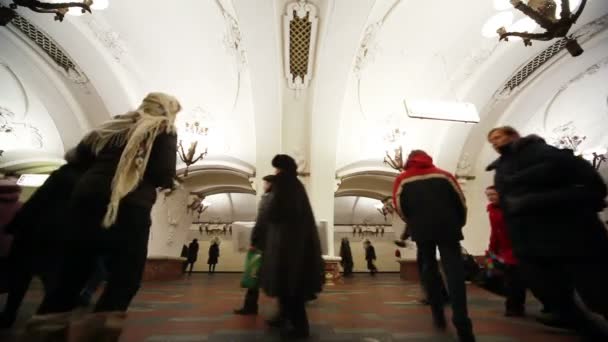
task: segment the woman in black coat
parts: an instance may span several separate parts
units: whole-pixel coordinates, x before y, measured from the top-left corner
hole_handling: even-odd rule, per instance
[[[80,177],[90,165],[93,159],[90,155],[78,156],[70,150],[65,157],[67,163],[52,173],[42,186],[38,188],[13,219],[7,228],[7,232],[15,237],[8,257],[9,267],[9,288],[7,300],[4,310],[0,316],[0,329],[10,327],[14,323],[17,313],[34,275],[39,275],[46,293],[53,287],[53,281],[59,260],[57,256],[61,241],[66,229],[64,220],[68,213],[68,205],[72,191]]]
[[[268,324],[282,327],[284,334],[290,337],[309,337],[309,326],[305,308],[305,302],[314,299],[321,290],[324,279],[324,265],[316,223],[309,200],[303,185],[297,178],[297,166],[293,158],[286,155],[278,155],[271,161],[276,170],[276,177],[273,183],[272,192],[273,196],[263,217],[258,218],[258,222],[262,219],[267,227],[267,234],[260,280],[262,289],[271,297],[278,297],[280,306],[279,319]]]
[[[209,248],[208,255],[209,274],[215,273],[215,269],[217,264],[219,260],[220,252],[219,248],[219,244],[217,240],[213,240]]]
[[[341,242],[340,250],[341,264],[343,268],[345,278],[346,277],[351,276],[353,272],[353,267],[354,265],[352,253],[348,238],[343,238]]]
[[[87,135],[76,148],[79,154],[93,154],[96,159],[76,184],[70,203],[71,215],[67,221],[69,232],[64,255],[64,264],[59,274],[59,286],[46,296],[39,310],[39,314],[46,314],[70,311],[77,305],[79,294],[94,267],[96,258],[101,255],[109,256],[107,266],[110,275],[103,293],[96,305],[94,312],[124,312],[139,288],[147,256],[147,247],[151,220],[150,213],[157,196],[157,188],[172,188],[175,174],[177,143],[174,124],[175,117],[181,108],[178,101],[169,95],[158,93],[150,93],[137,110],[114,118]]]

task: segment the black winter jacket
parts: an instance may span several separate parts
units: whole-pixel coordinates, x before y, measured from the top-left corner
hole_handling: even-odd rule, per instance
[[[506,223],[510,232],[515,254],[519,258],[548,258],[562,257],[570,259],[575,258],[593,257],[608,251],[608,235],[597,214],[605,207],[606,185],[594,168],[585,160],[576,156],[569,150],[561,150],[549,145],[540,137],[532,135],[520,139],[503,148],[503,153],[498,159],[488,166],[487,170],[495,170],[495,185],[500,197]]]

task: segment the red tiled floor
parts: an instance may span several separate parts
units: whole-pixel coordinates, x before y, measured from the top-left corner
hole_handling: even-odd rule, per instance
[[[132,303],[122,341],[264,341],[274,339],[273,335],[262,333],[266,330],[263,317],[272,315],[275,309],[274,299],[261,297],[262,314],[258,317],[243,317],[232,315],[232,310],[242,304],[244,290],[238,288],[239,275],[233,274],[198,274],[180,281],[163,283],[146,283]],[[333,286],[327,286],[317,301],[310,304],[308,310],[312,326],[314,340],[348,341],[352,340],[385,341],[450,341],[452,337],[437,335],[433,330],[429,308],[415,303],[420,295],[419,285],[412,283],[404,282],[395,274],[381,274],[373,278],[365,274],[359,274]],[[476,287],[469,287],[469,307],[479,341],[519,341],[523,342],[550,341],[574,341],[579,340],[568,333],[546,328],[534,322],[532,317],[524,319],[511,319],[503,317],[503,300]],[[34,309],[40,298],[39,290],[34,289],[29,295],[20,320],[20,325]],[[527,308],[532,315],[539,311],[538,303],[530,303]],[[9,342],[12,338],[6,334],[0,336]]]

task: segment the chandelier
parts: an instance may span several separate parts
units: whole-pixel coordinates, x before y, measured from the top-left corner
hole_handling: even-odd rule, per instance
[[[77,0],[65,2],[51,1],[47,2],[34,0],[13,0],[9,7],[10,8],[0,7],[0,26],[4,26],[17,16],[15,10],[19,7],[24,7],[39,13],[55,14],[54,21],[63,21],[65,15],[69,14],[77,16],[81,15],[87,12],[91,13],[91,10],[101,10],[107,8],[108,4],[108,0]]]
[[[557,12],[557,7],[556,0],[529,0],[527,4],[520,0],[509,0],[513,6],[535,22],[546,31],[542,33],[516,32],[508,32],[505,27],[501,27],[497,31],[500,40],[508,41],[508,37],[512,36],[522,38],[525,46],[532,46],[531,40],[539,40],[546,41],[558,38],[566,38],[566,48],[573,57],[583,54],[583,49],[573,36],[567,36],[569,31],[582,13],[586,4],[587,0],[582,0],[578,9],[572,14],[569,0],[561,0],[561,10],[559,20],[556,16]]]
[[[558,126],[553,130],[554,136],[551,140],[551,145],[561,149],[567,149],[572,150],[574,154],[583,158],[592,164],[592,165],[598,171],[602,163],[608,161],[607,157],[608,149],[601,147],[581,150],[580,145],[588,138],[584,135],[578,134],[577,130],[573,122],[568,122],[568,123]]]
[[[584,158],[590,162],[596,170],[599,170],[602,163],[607,161],[608,159],[606,155],[607,155],[608,151],[606,148],[596,148],[598,149],[593,149],[587,150],[582,153],[583,158]]]
[[[398,171],[403,171],[405,166],[403,158],[403,143],[406,133],[398,128],[395,128],[386,135],[385,138],[386,147],[384,161],[385,164]]]
[[[194,113],[193,117],[189,120],[185,121],[181,126],[178,133],[179,138],[178,143],[178,155],[181,160],[186,166],[184,177],[187,177],[189,173],[189,167],[203,159],[208,153],[208,149],[206,146],[202,152],[196,152],[199,146],[199,142],[206,141],[209,132],[209,128],[203,125],[204,115],[205,111],[201,108],[197,108]],[[187,145],[187,150],[183,147]]]

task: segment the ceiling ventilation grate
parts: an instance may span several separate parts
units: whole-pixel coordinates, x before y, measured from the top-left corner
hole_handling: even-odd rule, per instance
[[[81,79],[86,80],[86,76],[84,74],[76,64],[60,46],[47,34],[23,17],[17,15],[11,22],[14,26],[17,29],[26,36],[40,48],[58,66],[65,71],[68,77],[72,79]]]
[[[567,41],[566,39],[560,39],[544,50],[516,72],[514,76],[508,81],[506,83],[501,91],[502,94],[508,94],[519,86],[531,75],[549,60],[565,48]]]
[[[305,0],[299,0],[295,2],[288,4],[283,20],[284,38],[284,64],[285,73],[288,88],[295,90],[297,95],[299,91],[307,88],[312,78],[313,71],[316,36],[318,25],[317,8]]]

